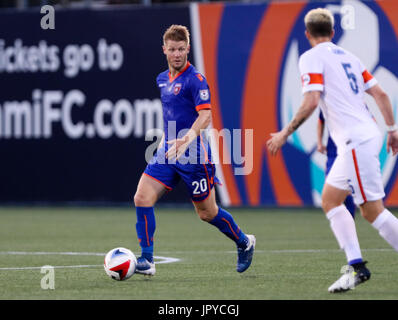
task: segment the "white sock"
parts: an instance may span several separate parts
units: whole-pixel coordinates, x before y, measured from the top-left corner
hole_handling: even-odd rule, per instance
[[[356,231],[355,223],[351,215],[347,209],[343,204],[330,210],[326,215],[330,222],[331,228],[340,246],[340,248],[344,250],[348,263],[355,261],[362,261],[362,257]]]
[[[398,220],[389,210],[385,209],[380,213],[376,219],[372,224],[373,227],[378,230],[380,235],[398,252]]]

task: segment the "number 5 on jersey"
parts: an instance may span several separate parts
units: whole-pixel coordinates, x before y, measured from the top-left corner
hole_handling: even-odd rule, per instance
[[[351,72],[351,64],[349,63],[342,63],[342,65],[344,69],[350,84],[352,90],[356,95],[358,92],[358,88],[357,79],[354,73]]]

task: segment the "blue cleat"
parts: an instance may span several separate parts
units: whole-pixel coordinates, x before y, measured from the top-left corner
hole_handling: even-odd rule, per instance
[[[238,255],[237,268],[237,272],[241,273],[248,269],[250,267],[252,260],[255,247],[256,239],[254,235],[247,235],[249,241],[246,249],[238,248]]]
[[[137,260],[136,273],[145,275],[152,276],[156,273],[155,263],[149,261],[145,258],[141,256]]]

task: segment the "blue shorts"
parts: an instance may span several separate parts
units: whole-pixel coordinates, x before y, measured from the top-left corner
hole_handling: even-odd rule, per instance
[[[193,202],[197,202],[205,200],[210,194],[211,189],[213,188],[215,183],[219,183],[219,181],[215,175],[215,165],[209,162],[204,164],[189,164],[191,163],[183,164],[178,162],[174,163],[158,163],[155,161],[151,161],[147,166],[144,172],[144,174],[152,178],[163,185],[169,192],[176,186],[180,179],[183,180]]]

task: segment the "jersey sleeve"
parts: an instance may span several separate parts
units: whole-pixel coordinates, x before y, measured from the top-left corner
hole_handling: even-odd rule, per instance
[[[159,82],[160,74],[156,77],[156,85],[159,86]]]
[[[324,72],[323,64],[320,58],[315,55],[311,52],[306,52],[300,57],[299,62],[299,66],[302,85],[302,92],[303,94],[310,91],[324,91],[324,83],[323,70]]]
[[[360,63],[360,68],[364,85],[364,90],[367,90],[372,87],[378,83],[377,80],[373,76],[366,68],[362,63],[361,61]]]
[[[161,87],[161,83],[165,81],[162,81],[162,74],[159,74],[156,78],[156,84],[159,90]]]
[[[210,92],[209,87],[206,80],[203,75],[199,73],[195,73],[192,77],[191,82],[191,90],[193,101],[194,102],[196,111],[198,111],[206,109],[211,109],[210,98]]]

